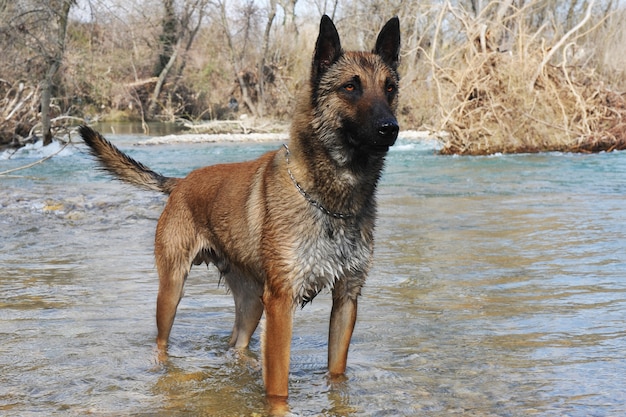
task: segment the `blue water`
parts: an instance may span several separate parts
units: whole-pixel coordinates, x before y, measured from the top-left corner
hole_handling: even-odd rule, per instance
[[[291,413],[304,416],[626,416],[626,152],[579,155],[557,153],[483,157],[438,156],[435,143],[400,140],[390,153],[379,189],[379,216],[374,267],[364,288],[345,381],[331,384],[325,374],[329,297],[326,293],[296,314],[290,383]],[[119,183],[98,170],[81,145],[71,145],[45,163],[0,177],[0,416],[61,415],[251,416],[265,414],[257,334],[245,356],[232,352],[227,347],[233,316],[232,302],[213,268],[193,268],[172,334],[171,359],[165,368],[154,362],[154,308],[157,280],[152,253],[154,227],[166,198]],[[182,175],[199,166],[254,158],[280,143],[135,145],[146,137],[126,134],[108,136],[132,156],[166,175]],[[24,149],[14,155],[0,154],[0,172],[28,164],[55,150]]]

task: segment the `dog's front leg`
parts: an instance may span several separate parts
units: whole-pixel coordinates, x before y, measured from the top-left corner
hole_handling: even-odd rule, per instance
[[[273,293],[267,289],[263,296],[263,300],[266,317],[265,327],[262,339],[263,373],[266,395],[270,398],[288,398],[288,383],[290,359],[290,352],[293,322],[294,302],[292,296],[287,292]]]
[[[328,368],[331,376],[338,376],[345,373],[349,346],[356,320],[357,314],[357,300],[356,295],[352,298],[336,287],[333,291],[333,305],[331,311],[328,350]]]

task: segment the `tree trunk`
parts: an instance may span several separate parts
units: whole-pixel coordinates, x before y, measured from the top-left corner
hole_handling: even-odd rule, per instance
[[[277,0],[270,0],[269,11],[267,23],[265,28],[262,53],[258,69],[258,106],[257,108],[259,116],[262,117],[265,115],[265,65],[269,48],[271,29],[276,13]]]
[[[41,119],[43,139],[43,145],[46,146],[52,142],[52,137],[50,112],[50,108],[53,84],[53,77],[59,69],[59,62],[52,62],[49,67],[44,79],[41,83],[41,88],[42,92],[41,97]]]
[[[283,0],[279,3],[283,9],[284,13],[283,25],[285,28],[284,33],[291,34],[291,33],[295,34],[296,40],[299,34],[298,28],[296,24],[296,18],[295,7],[298,0]]]
[[[48,68],[44,79],[41,83],[42,92],[41,97],[41,118],[43,141],[44,146],[49,145],[52,141],[52,137],[50,113],[50,108],[54,78],[62,63],[65,47],[65,40],[67,28],[69,12],[74,0],[62,0],[61,9],[58,11],[56,25],[57,23],[57,30],[56,43],[53,54],[47,59]]]
[[[154,116],[159,96],[168,74],[173,66],[176,60],[182,39],[180,38],[174,48],[169,60],[164,67],[159,75],[149,104],[147,113],[148,119],[152,119]]]
[[[161,45],[161,52],[158,57],[153,73],[154,76],[160,76],[160,75],[170,61],[171,56],[175,53],[175,45],[177,44],[179,36],[178,31],[178,24],[174,7],[174,0],[163,0],[164,11],[164,15],[162,23],[162,32],[159,38]]]

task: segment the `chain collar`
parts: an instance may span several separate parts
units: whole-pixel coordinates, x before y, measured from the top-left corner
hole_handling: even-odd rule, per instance
[[[289,165],[289,161],[290,151],[287,145],[283,143],[283,147],[286,149],[285,157],[287,165],[287,171],[293,183],[296,188],[305,199],[312,205],[321,211],[325,214],[335,218],[341,219],[345,219],[352,218],[354,214],[340,213],[334,212],[329,210],[321,203],[310,196],[303,188],[298,182],[291,171]]]

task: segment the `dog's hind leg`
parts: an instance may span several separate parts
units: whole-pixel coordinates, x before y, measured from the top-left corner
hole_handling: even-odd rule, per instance
[[[356,296],[350,297],[338,288],[333,289],[333,304],[331,312],[328,348],[328,365],[330,376],[337,376],[345,373],[347,362],[348,350],[355,324],[357,315],[357,300]]]
[[[157,260],[157,265],[159,276],[159,287],[157,299],[156,316],[158,334],[157,337],[157,347],[163,354],[166,351],[169,337],[176,313],[177,308],[183,294],[183,287],[189,271],[190,265],[186,267],[180,264],[172,264],[166,259],[160,256]]]
[[[157,227],[155,241],[155,252],[156,264],[159,276],[159,286],[156,310],[157,332],[157,346],[161,354],[165,353],[178,305],[182,297],[184,284],[190,270],[193,261],[200,247],[197,236],[194,234],[192,226],[184,214],[174,209],[168,204],[160,218]]]
[[[235,321],[230,341],[230,345],[236,348],[245,348],[249,343],[251,337],[257,327],[262,315],[264,309],[262,301],[263,285],[255,280],[244,275],[235,273],[231,271],[224,276],[226,282],[233,296],[235,305]]]

